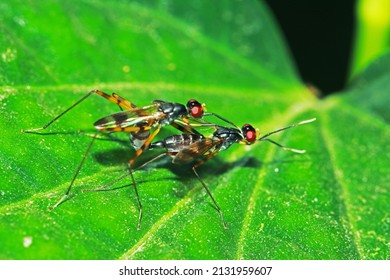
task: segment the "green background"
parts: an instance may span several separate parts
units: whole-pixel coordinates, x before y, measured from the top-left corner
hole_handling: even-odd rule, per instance
[[[0,3],[0,129],[2,133],[0,155],[0,259],[390,259],[390,215],[389,120],[390,55],[385,54],[356,76],[345,90],[319,100],[314,91],[300,81],[280,32],[266,7],[260,1],[113,1],[106,3],[97,0],[28,2],[15,0]],[[184,103],[192,97],[207,104],[208,110],[222,115],[237,124],[250,123],[264,133],[303,120],[316,117],[317,121],[276,135],[271,138],[290,147],[308,150],[304,155],[289,153],[269,143],[258,143],[249,147],[234,145],[200,168],[199,172],[221,207],[229,228],[225,231],[210,199],[188,167],[174,167],[167,159],[135,174],[144,212],[141,231],[137,231],[138,208],[133,188],[126,181],[113,191],[86,193],[80,191],[102,185],[118,177],[134,152],[128,145],[126,135],[118,136],[122,141],[97,140],[72,190],[72,198],[53,211],[47,211],[64,193],[91,138],[77,131],[93,132],[93,121],[120,109],[98,96],[92,96],[45,131],[45,135],[25,134],[21,130],[41,126],[70,106],[89,91],[96,88],[109,93],[116,92],[139,106],[149,105],[154,98]],[[178,133],[168,127],[162,135]]]

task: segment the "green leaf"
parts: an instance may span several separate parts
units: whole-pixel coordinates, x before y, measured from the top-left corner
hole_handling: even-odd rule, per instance
[[[356,33],[354,47],[354,51],[352,59],[350,76],[353,78],[368,66],[372,62],[377,58],[389,51],[390,47],[390,0],[358,0],[356,7]]]
[[[385,90],[390,87],[388,56],[381,59],[358,78],[346,92],[318,101],[299,80],[278,31],[267,9],[257,1],[163,1],[102,2],[89,0],[64,2],[54,0],[29,5],[21,1],[0,4],[0,27],[3,35],[0,39],[0,128],[2,132],[0,160],[0,259],[389,259],[389,155],[389,96]],[[94,88],[117,93],[141,107],[156,99],[185,103],[189,99],[194,98],[206,103],[209,111],[220,114],[238,125],[251,122],[263,134],[295,122],[316,117],[317,121],[274,135],[272,139],[289,147],[308,150],[306,154],[294,154],[264,142],[245,147],[236,144],[200,167],[198,171],[223,211],[228,227],[225,231],[211,200],[188,166],[173,166],[168,158],[134,174],[143,207],[142,229],[137,231],[138,205],[130,180],[119,181],[112,191],[83,193],[82,190],[100,186],[120,176],[134,152],[129,146],[126,135],[116,134],[120,141],[96,140],[76,181],[70,199],[52,211],[47,211],[64,194],[91,140],[88,135],[80,134],[78,130],[93,133],[93,122],[120,109],[98,96],[92,96],[51,125],[42,135],[22,133],[21,130],[42,126]],[[179,132],[167,127],[158,138]],[[145,153],[138,162],[144,162],[153,155]]]

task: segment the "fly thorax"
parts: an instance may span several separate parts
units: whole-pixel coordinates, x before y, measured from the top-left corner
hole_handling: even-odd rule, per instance
[[[169,125],[177,119],[184,117],[187,113],[187,110],[185,106],[181,104],[177,103],[171,103],[165,102],[167,103],[162,103],[158,109],[160,112],[164,113],[165,117],[159,122],[163,125]]]
[[[243,139],[241,133],[238,129],[232,128],[219,127],[214,133],[214,138],[222,141],[218,146],[218,147],[221,151],[227,149],[233,144],[238,142]]]

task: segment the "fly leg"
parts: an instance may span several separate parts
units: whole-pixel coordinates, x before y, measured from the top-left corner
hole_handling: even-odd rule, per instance
[[[201,183],[203,187],[206,191],[209,196],[213,202],[215,207],[219,214],[223,225],[226,230],[228,228],[223,215],[222,211],[217,202],[210,191],[207,186],[201,178],[195,169],[204,163],[208,160],[215,156],[218,152],[218,150],[214,152],[210,154],[203,160],[199,162],[192,167],[192,169],[194,173],[197,178]]]
[[[57,203],[50,208],[50,210],[52,210],[59,206],[61,204],[66,200],[68,199],[70,191],[81,169],[89,152],[90,152],[92,146],[94,142],[97,137],[97,133],[96,132],[94,136],[93,136],[91,141],[85,153],[84,154],[82,159],[78,166],[76,171],[65,193]]]
[[[129,162],[128,169],[128,173],[126,173],[122,175],[113,181],[112,181],[107,184],[97,188],[88,190],[83,190],[83,192],[102,191],[106,190],[109,187],[125,178],[129,176],[131,176],[132,181],[137,199],[139,210],[138,224],[137,228],[139,231],[141,227],[142,213],[143,215],[142,205],[138,191],[137,186],[135,179],[133,175],[133,172],[143,168],[154,161],[166,155],[167,154],[163,153],[158,155],[150,160],[144,163],[140,166],[134,169],[134,171],[131,167],[131,165]]]
[[[122,108],[130,110],[135,108],[135,105],[126,100],[118,95],[114,93],[111,95],[105,93],[99,90],[92,90],[79,100],[71,106],[61,113],[54,118],[43,126],[41,127],[24,130],[22,130],[22,132],[29,133],[35,133],[38,131],[46,129],[49,126],[75,107],[93,94],[97,94],[110,101],[118,105]]]

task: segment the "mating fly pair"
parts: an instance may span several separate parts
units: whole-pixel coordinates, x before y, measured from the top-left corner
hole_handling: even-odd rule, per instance
[[[93,136],[91,141],[64,195],[52,208],[53,210],[68,198],[70,191],[91,148],[100,131],[103,133],[126,132],[130,134],[130,140],[131,144],[136,150],[135,155],[129,160],[129,171],[134,162],[143,152],[147,148],[163,126],[171,125],[184,133],[195,135],[200,134],[192,127],[196,124],[191,125],[190,120],[198,120],[198,125],[205,122],[201,117],[208,116],[214,116],[230,124],[229,121],[214,113],[206,112],[204,106],[194,99],[189,100],[186,105],[158,100],[153,101],[151,105],[139,107],[115,93],[111,95],[105,93],[99,90],[92,90],[71,106],[42,127],[25,130],[21,131],[28,133],[36,133],[47,128],[64,115],[89,97],[94,94],[100,95],[107,100],[118,105],[122,111],[107,116],[97,120],[94,124],[97,131]],[[142,214],[142,207],[134,179],[133,180],[135,189],[140,209],[140,213],[139,220],[141,220]]]
[[[173,103],[156,100],[150,106],[138,107],[127,100],[114,93],[110,95],[98,90],[93,90],[63,112],[42,127],[23,131],[33,133],[45,129],[62,116],[94,93],[99,95],[112,102],[119,105],[124,111],[112,114],[100,119],[93,124],[98,131],[93,137],[64,195],[52,208],[56,207],[66,200],[77,176],[99,132],[125,132],[130,133],[130,141],[136,152],[129,162],[129,172],[123,175],[116,180],[92,191],[98,191],[106,188],[128,176],[131,176],[137,199],[139,208],[138,229],[140,229],[142,214],[142,206],[131,166],[144,150],[163,148],[165,151],[137,168],[134,171],[142,168],[165,155],[171,156],[173,164],[183,164],[193,162],[192,170],[212,200],[221,218],[224,228],[228,228],[221,209],[204,182],[195,169],[213,157],[219,152],[228,148],[235,143],[249,145],[259,141],[268,141],[286,150],[298,153],[304,153],[305,151],[288,148],[268,138],[273,134],[296,126],[314,121],[315,119],[303,121],[271,132],[257,138],[256,131],[251,125],[246,124],[240,130],[236,125],[224,118],[214,113],[205,113],[202,105],[195,100],[191,100],[187,103],[187,107],[178,103]],[[162,140],[152,143],[162,126],[171,125],[180,130],[183,134],[172,135]],[[227,127],[218,125],[204,121],[201,117],[213,115],[233,127]],[[215,130],[211,136],[206,137],[193,128],[201,126],[211,127]]]

